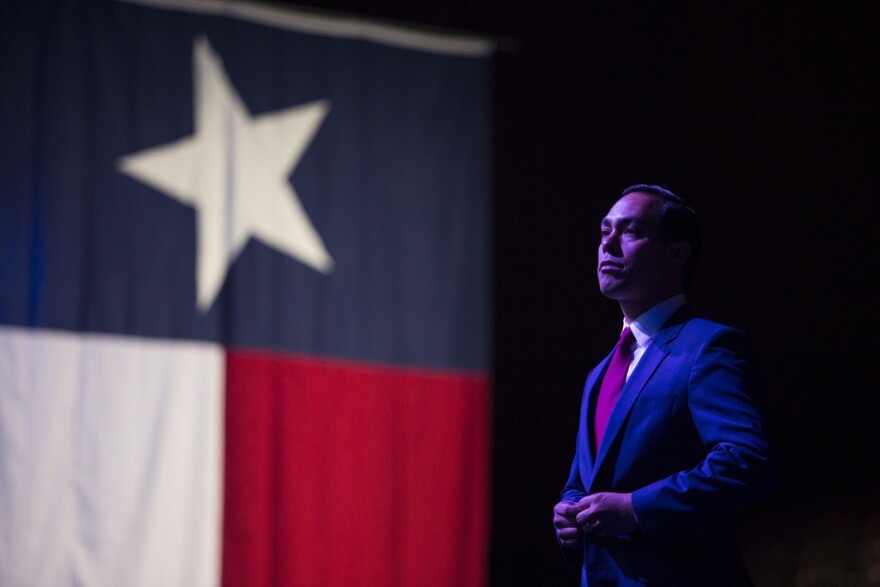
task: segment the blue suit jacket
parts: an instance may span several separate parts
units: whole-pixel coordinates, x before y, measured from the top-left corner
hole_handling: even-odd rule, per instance
[[[751,348],[741,332],[716,323],[691,317],[689,310],[683,307],[653,338],[625,385],[611,415],[599,453],[595,454],[592,446],[591,410],[611,354],[589,373],[584,390],[575,457],[562,499],[576,501],[593,492],[630,492],[640,529],[631,535],[608,538],[585,537],[582,553],[566,552],[566,556],[583,562],[581,584],[592,587],[618,585],[751,585],[740,560],[736,518],[745,503],[771,490],[775,481],[768,468],[767,445],[761,415],[754,399],[756,383]]]

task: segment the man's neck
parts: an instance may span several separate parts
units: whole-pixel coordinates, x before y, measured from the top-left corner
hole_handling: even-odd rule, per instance
[[[655,306],[672,297],[684,293],[680,288],[662,295],[643,300],[622,300],[618,302],[627,324],[634,321],[645,312],[649,310]]]

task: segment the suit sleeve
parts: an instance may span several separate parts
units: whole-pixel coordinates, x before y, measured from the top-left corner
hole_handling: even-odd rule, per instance
[[[732,329],[718,331],[695,352],[687,380],[687,402],[694,426],[703,444],[705,458],[692,469],[681,471],[634,491],[632,495],[632,502],[642,533],[648,538],[680,534],[701,535],[719,522],[730,522],[746,503],[770,491],[776,484],[768,462],[768,447],[760,411],[755,399],[756,385],[755,363],[750,346],[742,334]]]
[[[588,387],[592,379],[595,369],[587,375],[581,402],[579,421],[579,425],[576,442],[576,448],[568,480],[563,489],[561,496],[561,501],[578,501],[587,495],[583,482],[579,464],[581,460],[581,456],[579,453],[583,447],[589,446],[586,436],[589,432],[588,427],[589,400]]]
[[[583,484],[582,477],[579,465],[580,460],[580,456],[579,452],[584,445],[585,435],[589,432],[585,430],[586,422],[587,399],[587,394],[585,391],[582,400],[580,423],[577,436],[576,447],[575,453],[571,467],[569,477],[562,492],[561,497],[561,501],[578,501],[587,495],[586,490]]]
[[[561,501],[572,501],[576,502],[587,495],[586,491],[583,485],[578,464],[578,455],[576,454],[573,460],[568,481],[565,486],[561,495]]]
[[[584,410],[588,408],[586,404],[588,395],[585,391],[582,400],[580,423],[577,437],[575,454],[571,465],[569,477],[561,494],[560,501],[570,501],[577,502],[587,495],[583,483],[579,465],[580,460],[578,452],[583,444],[583,435],[588,432],[584,429],[586,420]],[[567,562],[574,568],[579,568],[582,560],[582,545],[575,548],[568,548],[559,543],[560,548]]]

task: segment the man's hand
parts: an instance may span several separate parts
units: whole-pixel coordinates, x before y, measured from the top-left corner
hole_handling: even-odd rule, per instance
[[[577,524],[588,534],[603,537],[627,534],[634,531],[638,528],[638,521],[632,506],[632,497],[630,493],[625,494],[606,492],[601,492],[584,497],[577,503],[576,507],[579,511],[575,518]]]
[[[576,518],[581,509],[577,502],[569,501],[561,501],[554,508],[554,515],[553,522],[555,527],[558,540],[563,547],[572,548],[576,548],[580,546],[583,538],[583,531]]]

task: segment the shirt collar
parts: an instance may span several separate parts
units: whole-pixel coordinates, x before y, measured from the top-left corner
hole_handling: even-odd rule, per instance
[[[675,312],[685,305],[686,301],[684,294],[678,294],[663,301],[649,309],[640,315],[630,324],[624,318],[624,328],[630,326],[637,343],[641,347],[645,346],[653,336],[669,319]]]

